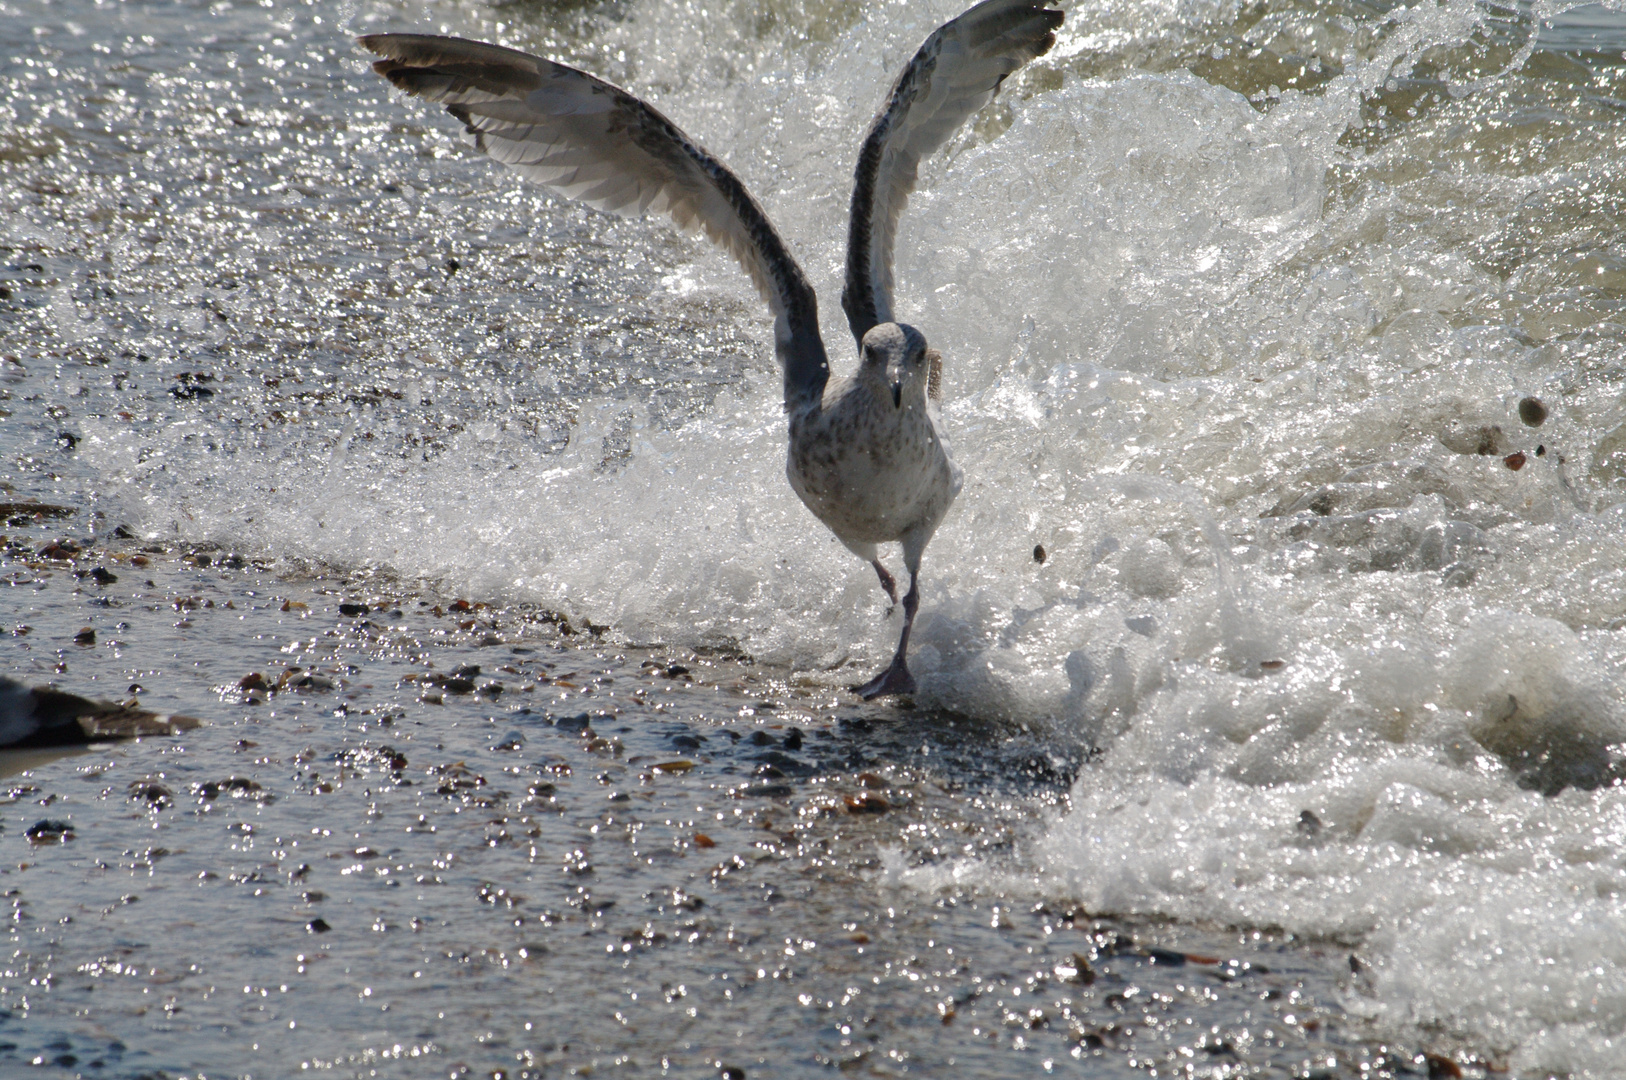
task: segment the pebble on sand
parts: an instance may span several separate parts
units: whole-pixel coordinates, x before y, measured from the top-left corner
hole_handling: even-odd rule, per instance
[[[71,823],[57,820],[42,820],[27,828],[25,835],[32,844],[36,845],[67,842],[76,838]]]
[[[848,812],[854,814],[874,814],[883,813],[891,809],[891,803],[881,796],[869,792],[865,792],[855,796],[845,796],[844,801]]]

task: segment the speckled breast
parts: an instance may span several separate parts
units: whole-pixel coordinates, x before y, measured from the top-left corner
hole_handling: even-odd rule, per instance
[[[832,409],[792,417],[787,468],[788,481],[806,506],[844,541],[876,543],[898,540],[910,529],[937,523],[958,489],[954,470],[924,408],[879,408],[867,403],[854,403],[849,396]]]

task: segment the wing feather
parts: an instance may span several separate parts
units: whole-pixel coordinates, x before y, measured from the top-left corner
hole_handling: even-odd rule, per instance
[[[444,104],[465,126],[478,149],[538,184],[604,211],[631,216],[647,212],[666,213],[681,228],[699,230],[739,262],[776,317],[776,347],[784,370],[787,407],[821,399],[829,368],[819,333],[815,293],[759,204],[731,171],[649,104],[580,70],[515,50],[457,38],[407,34],[375,34],[358,39],[363,46],[381,57],[373,69],[405,92]]]
[[[985,0],[933,32],[904,69],[870,128],[858,160],[850,212],[847,265],[842,302],[853,335],[861,347],[864,334],[877,323],[892,321],[893,264],[897,223],[917,180],[919,163],[944,143],[966,120],[990,102],[1007,76],[1052,47],[1064,13],[1044,7],[1045,0]]]

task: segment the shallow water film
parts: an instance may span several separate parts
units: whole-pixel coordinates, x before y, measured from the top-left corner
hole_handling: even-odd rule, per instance
[[[898,238],[898,312],[945,354],[944,418],[968,483],[926,554],[912,700],[862,706],[847,690],[885,663],[902,616],[788,489],[770,320],[732,263],[660,222],[612,220],[530,189],[459,141],[457,122],[377,80],[352,36],[415,29],[495,40],[575,64],[644,95],[741,174],[824,296],[825,339],[844,368],[838,277],[856,142],[900,64],[959,3],[154,3],[0,0],[0,666],[21,681],[203,718],[201,729],[56,759],[11,757],[0,797],[0,1071],[92,1076],[1035,1075],[1612,1077],[1626,1073],[1626,228],[1626,14],[1597,6],[1326,2],[1070,4],[1057,42],[924,169]]]

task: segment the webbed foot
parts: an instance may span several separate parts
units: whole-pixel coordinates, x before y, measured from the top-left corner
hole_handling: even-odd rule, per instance
[[[869,682],[853,689],[864,700],[869,701],[881,696],[915,693],[917,688],[913,677],[902,660],[898,658],[888,668]]]

